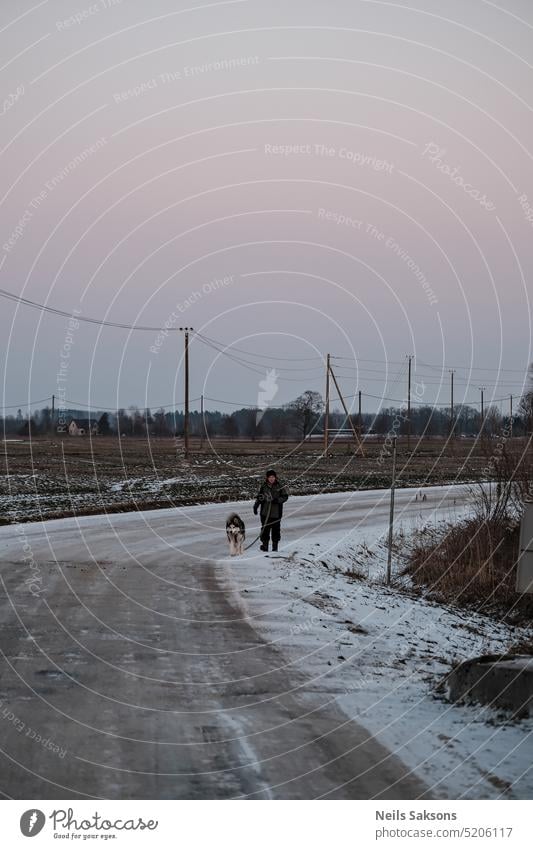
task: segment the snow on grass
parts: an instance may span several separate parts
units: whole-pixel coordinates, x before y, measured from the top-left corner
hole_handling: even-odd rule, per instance
[[[533,794],[533,773],[531,769],[532,720],[513,721],[489,707],[452,705],[439,693],[438,686],[453,664],[481,654],[502,654],[520,640],[532,639],[533,629],[511,627],[490,617],[433,603],[398,587],[388,588],[383,582],[386,566],[385,526],[366,528],[340,534],[311,533],[285,545],[279,554],[222,562],[226,582],[242,598],[251,624],[264,638],[273,642],[306,677],[305,689],[324,692],[325,697],[335,699],[346,716],[354,719],[395,754],[426,783],[431,796],[446,798],[530,798]],[[405,533],[429,517],[408,517],[404,521]],[[443,521],[436,513],[431,521]],[[458,512],[470,509],[462,504]]]

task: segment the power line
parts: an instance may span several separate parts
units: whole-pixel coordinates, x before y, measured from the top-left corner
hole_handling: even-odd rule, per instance
[[[129,330],[132,331],[145,331],[158,333],[163,330],[171,332],[179,332],[184,329],[180,327],[159,327],[140,325],[134,325],[117,322],[108,321],[86,316],[82,316],[77,314],[74,318],[78,321],[104,327],[109,327]],[[38,303],[14,294],[0,288],[0,296],[13,302],[39,310],[39,311],[71,319],[73,318],[72,313],[49,306]]]
[[[370,374],[384,375],[383,369],[362,368],[346,366],[338,366],[337,369],[346,372],[363,376]],[[426,374],[417,370],[414,373],[417,377],[422,379],[429,384],[437,385],[441,382],[435,374]],[[522,385],[524,381],[512,380],[501,380],[497,379],[494,385]],[[458,379],[465,383],[469,384],[471,381],[465,377],[461,377]],[[442,375],[450,371],[443,368],[439,369]],[[458,369],[453,368],[454,372]],[[391,363],[385,363],[386,366]],[[527,377],[524,372],[524,377]]]
[[[195,338],[198,339],[206,345],[232,361],[253,372],[264,377],[266,368],[263,364],[262,370],[258,369],[259,363],[250,363],[242,358],[230,353],[224,348],[219,348],[216,344],[209,341],[200,334],[197,333]],[[283,377],[282,380],[286,382],[302,382],[302,378],[297,378]],[[309,377],[304,379],[308,382],[316,382],[322,379],[318,376],[316,377]],[[286,369],[289,371],[294,371],[291,369]]]
[[[223,343],[218,343],[204,336],[200,332],[195,335],[203,342],[210,347],[214,348],[225,355],[233,357],[236,361],[244,363],[248,361],[228,352],[231,350],[239,350],[230,345],[227,346]],[[275,371],[298,372],[314,372],[323,370],[322,366],[315,366],[307,368],[274,366]],[[262,359],[270,359],[269,355],[263,355],[257,354],[252,356]],[[259,363],[252,362],[248,365],[259,366]],[[291,360],[293,357],[288,357],[283,361]],[[263,365],[266,369],[271,367]],[[277,360],[282,358],[274,358]]]
[[[33,401],[26,401],[18,404],[6,405],[0,407],[1,410],[10,409],[23,408],[33,406],[40,403],[44,403],[46,401],[50,401],[52,398],[52,396],[47,396],[49,397]]]
[[[499,369],[484,367],[443,365],[439,365],[427,363],[417,358],[417,362],[423,366],[438,370],[455,369],[470,371],[476,371],[507,372],[511,372],[524,374],[528,369],[511,369],[497,368]]]
[[[259,364],[254,362],[250,363],[228,352],[231,349],[247,356],[262,360],[306,362],[317,360],[324,362],[324,357],[319,355],[302,358],[277,356],[268,354],[260,355],[232,345],[227,346],[197,332],[193,337],[199,339],[209,346],[243,366],[256,373],[260,373],[256,368]],[[136,331],[159,333],[163,330],[167,332],[181,332],[185,329],[181,327],[166,327],[115,322],[88,316],[76,315],[76,320],[85,323],[97,326]],[[15,303],[49,314],[72,319],[72,313],[19,296],[7,290],[0,289],[0,297]],[[521,374],[526,378],[526,369],[497,369],[486,367],[439,365],[417,360],[422,366],[442,372],[451,368],[467,372],[478,371],[496,373],[514,373]],[[385,360],[358,358],[357,362],[379,363],[385,365],[403,365],[402,361]],[[496,381],[495,385],[521,386],[524,382]],[[278,368],[284,371],[307,371],[320,370],[319,366],[308,369],[290,368]],[[337,356],[332,356],[332,359],[353,362],[353,357]],[[458,379],[469,385],[469,381],[459,378]],[[298,380],[298,378],[285,378],[285,380]],[[338,367],[346,369],[346,365]],[[307,378],[311,381],[316,378]]]
[[[235,362],[245,368],[254,373],[263,376],[265,372],[256,368],[250,365],[245,361],[233,355],[211,343],[202,338],[198,333],[195,338],[198,338],[207,346],[230,359],[231,361]]]
[[[320,355],[307,357],[295,357],[291,355],[284,356],[284,357],[267,354],[262,355],[241,349],[234,345],[225,345],[225,343],[212,339],[203,334],[197,334],[203,339],[219,345],[225,348],[231,348],[236,351],[253,357],[265,359],[284,361],[291,360],[297,362],[302,362],[316,360],[324,361],[324,357]]]
[[[126,407],[122,406],[108,407],[104,405],[92,405],[74,401],[70,399],[64,399],[65,402],[74,405],[74,407],[80,407],[84,409],[109,411],[116,413],[118,410],[129,409],[133,406],[140,410],[138,411],[149,409],[168,409],[173,407],[176,408],[184,405],[185,401],[176,401],[169,404],[151,404],[141,407],[131,404]],[[190,399],[191,403],[201,400],[200,396],[197,398]]]
[[[416,362],[423,366],[440,371],[445,371],[451,368],[458,370],[469,371],[477,371],[506,372],[511,372],[524,374],[528,369],[512,369],[465,366],[442,364],[438,365],[425,362],[416,357]],[[402,365],[403,361],[372,359],[356,357],[356,362],[362,362],[375,363],[387,365]],[[332,355],[332,359],[344,360],[354,362],[354,357],[336,356]]]
[[[259,409],[259,405],[248,402],[236,402],[213,398],[204,395],[204,399],[216,403],[220,403],[225,405],[238,407],[238,408],[255,410]],[[290,408],[292,402],[288,402],[279,406],[273,405],[268,408],[271,410],[286,410]],[[340,401],[340,398],[334,398],[333,401]]]
[[[110,412],[117,414],[120,409],[130,413],[132,407],[142,413],[149,409],[156,411],[160,409],[176,409],[184,405],[184,400],[179,400],[166,404],[151,403],[141,406],[134,404],[110,407],[105,405],[95,404],[89,404],[69,399],[63,399],[63,403],[73,405],[69,408],[61,407],[69,410],[82,409],[86,410]],[[204,399],[212,402],[241,408],[254,410],[258,409],[258,404],[251,402],[237,402],[224,399],[215,398],[205,395]],[[360,397],[401,404],[407,403],[404,399],[362,392]],[[51,400],[52,396],[47,398],[16,404],[0,406],[2,410],[24,408]],[[444,407],[449,407],[449,401],[443,402],[432,402],[412,399],[411,403],[431,408]],[[467,407],[480,407],[480,401],[463,401],[455,404],[456,410]],[[507,395],[499,398],[491,399],[489,405],[509,401],[511,396]],[[281,410],[290,408],[292,402],[287,402],[278,406],[274,405],[268,409],[275,410]],[[353,399],[358,397],[359,393],[344,395],[344,399]],[[341,397],[334,397],[330,399],[331,403],[341,401]],[[190,399],[190,403],[201,401],[201,396]]]
[[[208,400],[217,403],[244,408],[252,409],[258,409],[258,405],[249,403],[228,401],[220,399],[212,398],[208,396],[204,396],[204,400]],[[270,408],[273,409],[280,409],[278,408]]]
[[[260,359],[288,361],[287,359],[295,361],[320,360],[324,361],[323,357],[296,358],[291,356],[282,357],[266,354],[258,354],[215,340],[200,333],[196,333],[197,337],[212,347],[229,356],[236,356],[228,353],[229,349]],[[357,363],[364,362],[387,365],[397,365],[402,367],[399,374],[392,380],[394,384],[402,378],[405,371],[405,361],[400,361],[357,358]],[[366,380],[379,380],[365,377],[369,373],[383,375],[382,370],[344,366],[338,366],[343,372],[348,371],[357,373]],[[429,385],[441,385],[442,381],[434,380],[434,375],[421,374],[417,371],[415,376],[422,379]],[[479,370],[497,372],[511,372],[525,375],[525,371],[521,369],[489,369],[480,367]],[[523,386],[523,381],[503,381],[497,380],[494,385],[501,386]],[[319,370],[323,367],[318,366],[308,369],[276,367],[281,371],[312,371]],[[449,367],[432,365],[418,360],[422,366],[442,371],[443,375]],[[332,355],[331,359],[340,360],[349,360],[353,362],[353,358]],[[465,385],[470,385],[471,381],[460,377],[455,380]],[[239,357],[235,357],[236,361],[244,364],[246,361]],[[466,371],[471,369],[466,366],[461,369]],[[258,363],[246,363],[247,365],[254,366]]]
[[[411,403],[429,407],[449,407],[449,401],[443,402],[416,401],[412,399]],[[406,403],[405,399],[399,399],[363,393],[363,397],[371,398],[381,400],[385,400],[397,403]],[[455,405],[457,407],[476,406],[480,405],[480,401],[463,401]],[[508,395],[501,398],[491,399],[490,403],[494,404],[509,400],[510,395]],[[347,397],[357,397],[353,395],[351,396],[344,396]]]

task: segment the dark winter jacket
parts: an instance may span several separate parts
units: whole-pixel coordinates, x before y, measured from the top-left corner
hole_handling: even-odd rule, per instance
[[[260,508],[260,517],[263,524],[267,521],[276,521],[282,518],[283,512],[283,506],[289,497],[285,487],[277,480],[271,487],[266,480],[260,487],[254,506],[254,513]]]

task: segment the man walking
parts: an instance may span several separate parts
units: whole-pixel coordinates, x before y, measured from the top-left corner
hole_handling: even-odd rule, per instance
[[[275,470],[267,470],[266,478],[259,491],[254,506],[254,514],[257,515],[259,508],[262,527],[261,534],[261,551],[268,551],[270,537],[272,537],[272,551],[277,551],[281,535],[281,521],[283,513],[283,506],[289,497],[285,488],[278,480]]]

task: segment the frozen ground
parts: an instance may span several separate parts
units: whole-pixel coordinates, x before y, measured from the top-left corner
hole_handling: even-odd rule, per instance
[[[450,705],[436,688],[452,664],[477,655],[502,653],[522,638],[531,638],[532,630],[514,628],[485,616],[448,608],[384,586],[387,554],[384,508],[388,508],[388,493],[378,491],[349,496],[347,504],[368,507],[364,519],[353,522],[344,505],[333,517],[334,533],[330,529],[330,518],[320,528],[305,518],[307,499],[302,505],[297,534],[293,524],[300,511],[295,502],[286,541],[279,556],[254,556],[241,565],[238,561],[223,561],[228,583],[245,598],[246,612],[261,635],[281,647],[290,661],[305,671],[310,686],[334,692],[334,697],[346,716],[355,719],[424,780],[433,796],[460,798],[531,798],[533,794],[533,771],[531,758],[533,721],[514,721],[490,708]],[[423,490],[428,500],[421,502],[418,492],[397,492],[398,522],[396,529],[408,533],[416,527],[453,520],[468,512],[468,489],[435,487]],[[330,499],[334,510],[342,503],[338,496],[321,496],[321,504]]]
[[[228,559],[224,528],[226,514],[235,507],[248,524],[248,541],[252,543],[257,525],[249,502],[64,519],[0,527],[2,641],[0,739],[4,794],[18,798],[243,798],[458,798],[532,798],[530,722],[513,723],[487,709],[452,707],[434,689],[453,661],[487,652],[501,652],[528,634],[485,617],[448,609],[383,586],[384,542],[389,510],[389,492],[377,490],[291,498],[285,511],[283,547],[278,557],[258,555],[257,544],[242,558]],[[468,512],[468,489],[427,487],[422,501],[414,490],[397,491],[397,530],[448,520]],[[53,754],[12,728],[14,721],[58,745],[65,756]]]
[[[326,458],[318,444],[299,446],[294,443],[267,443],[232,440],[213,443],[194,440],[190,461],[186,463],[181,449],[172,438],[155,439],[99,437],[95,439],[82,438],[17,440],[2,443],[5,450],[0,453],[0,523],[53,519],[66,516],[218,503],[253,498],[267,468],[281,467],[294,495],[346,492],[389,486],[391,471],[391,457],[383,455],[383,444],[371,443],[366,446],[365,455],[355,454],[350,444],[334,444]],[[416,443],[416,452],[408,452],[403,444],[398,445],[398,487],[478,481],[483,476],[487,461],[483,447],[476,443],[459,440],[452,452],[446,451],[444,441],[427,439]]]

